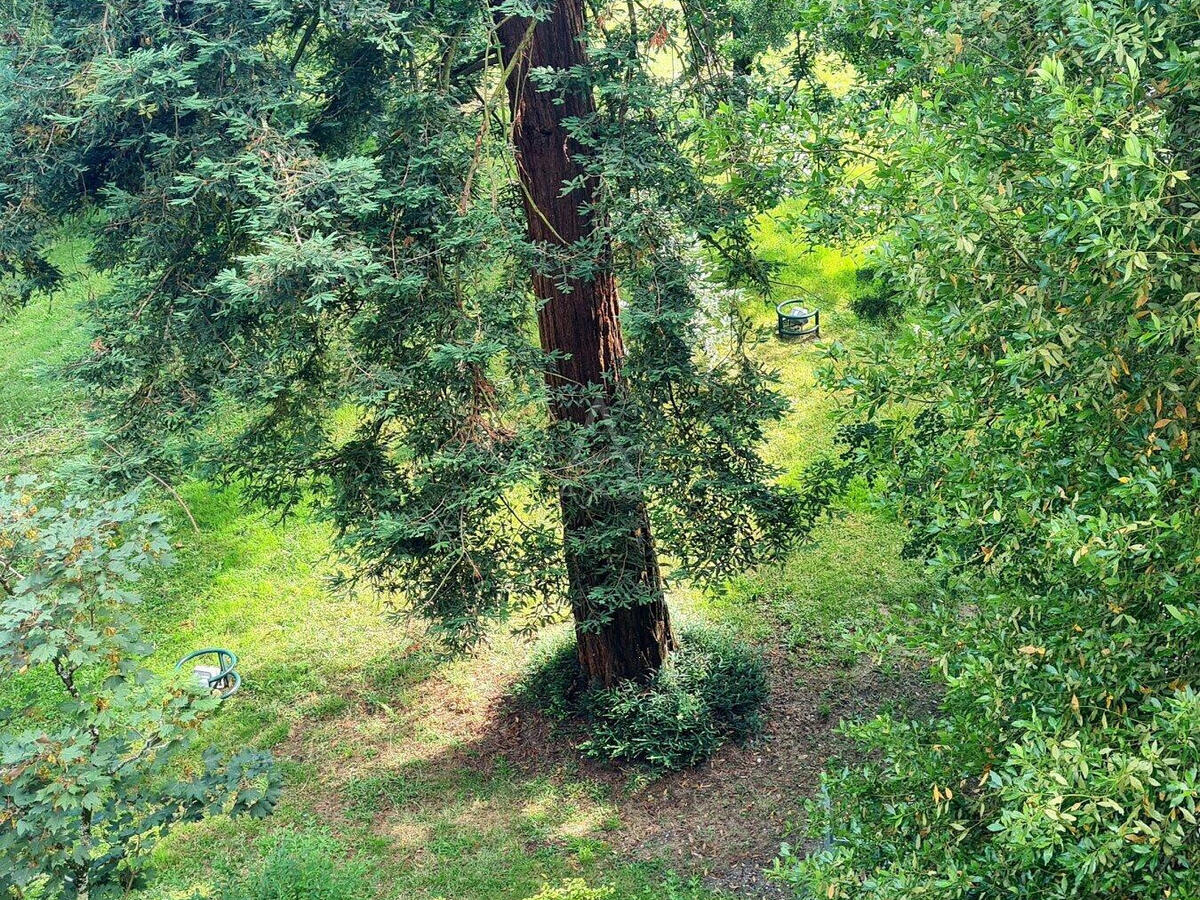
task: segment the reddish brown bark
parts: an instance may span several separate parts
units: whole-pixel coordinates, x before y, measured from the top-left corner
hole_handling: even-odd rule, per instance
[[[560,491],[570,597],[584,676],[591,686],[630,678],[644,681],[660,667],[675,644],[645,503],[600,495],[575,487]],[[545,67],[561,71],[586,65],[583,0],[558,0],[550,17],[533,25],[529,19],[496,17],[512,115],[515,158],[523,193],[529,239],[556,248],[578,248],[596,226],[585,212],[596,196],[596,185],[588,179],[564,197],[562,187],[583,174],[575,158],[582,150],[562,125],[565,118],[590,116],[596,109],[589,89],[543,92],[529,78],[530,69]],[[595,275],[570,279],[564,291],[558,274],[534,272],[533,290],[540,303],[538,321],[541,346],[557,355],[556,369],[546,377],[551,391],[551,415],[557,420],[588,427],[605,417],[620,388],[620,368],[624,354],[615,277],[600,258]],[[638,602],[607,609],[591,599],[613,588],[640,598]],[[593,535],[614,531],[624,538],[598,547]]]

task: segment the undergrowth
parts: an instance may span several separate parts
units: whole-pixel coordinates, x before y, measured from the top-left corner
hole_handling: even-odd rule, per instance
[[[763,729],[761,710],[769,692],[761,655],[723,629],[692,627],[682,631],[679,649],[648,685],[628,681],[607,689],[578,693],[579,669],[574,639],[554,643],[540,653],[517,688],[518,696],[561,722],[574,721],[587,736],[579,746],[588,757],[608,762],[636,763],[655,770],[675,771],[702,762],[727,741],[743,743]]]

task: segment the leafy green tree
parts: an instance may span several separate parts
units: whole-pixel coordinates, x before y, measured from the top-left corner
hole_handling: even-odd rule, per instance
[[[877,257],[910,317],[893,335],[835,353],[831,382],[849,390],[852,409],[879,428],[872,458],[885,484],[885,497],[912,528],[911,552],[926,559],[942,586],[916,614],[946,693],[933,723],[910,723],[886,717],[855,730],[877,753],[871,766],[833,779],[830,849],[803,861],[791,859],[786,871],[824,897],[1192,897],[1200,894],[1200,748],[1197,637],[1200,632],[1200,470],[1195,457],[1200,395],[1200,260],[1196,253],[1200,19],[1196,3],[950,2],[867,1],[817,4],[813,26],[855,66],[857,85],[834,116],[813,123],[804,144],[811,158],[813,227],[854,239],[878,238]]]
[[[531,625],[572,609],[588,682],[647,679],[674,645],[657,549],[664,545],[681,575],[714,578],[778,552],[798,525],[796,498],[772,485],[773,472],[755,453],[764,426],[784,410],[768,376],[743,351],[749,328],[713,274],[713,261],[727,280],[761,281],[736,193],[694,168],[694,92],[652,76],[635,42],[603,34],[579,0],[557,2],[226,0],[52,0],[12,22],[6,44],[0,138],[12,164],[0,191],[6,205],[0,260],[29,285],[48,279],[37,251],[38,225],[91,205],[102,209],[93,262],[113,272],[115,289],[91,304],[96,339],[83,371],[110,417],[111,443],[127,452],[114,466],[135,473],[168,457],[206,461],[282,508],[315,490],[358,563],[355,576],[395,594],[461,644],[479,638],[489,620],[512,618]]]
[[[164,684],[139,664],[149,651],[130,612],[137,599],[128,589],[143,567],[169,550],[156,517],[138,513],[135,494],[104,504],[68,497],[59,507],[43,506],[46,491],[29,476],[0,484],[0,656],[13,675],[49,670],[62,699],[51,722],[36,723],[8,710],[0,712],[0,890],[47,898],[101,897],[124,893],[122,880],[134,876],[137,863],[173,825],[220,812],[264,816],[272,810],[279,791],[269,755],[245,750],[226,761],[209,751],[198,769],[177,778],[178,756],[219,701],[191,683]]]

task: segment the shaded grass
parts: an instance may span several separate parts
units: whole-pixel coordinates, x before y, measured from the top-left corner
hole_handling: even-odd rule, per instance
[[[674,896],[682,900],[714,900],[719,895],[677,880],[654,864],[622,862],[602,838],[606,828],[617,827],[609,806],[599,803],[578,784],[561,785],[546,779],[517,779],[499,765],[490,777],[475,773],[439,776],[429,773],[389,772],[352,781],[349,790],[357,805],[350,819],[326,819],[321,811],[295,802],[295,792],[269,823],[213,819],[179,832],[155,851],[156,877],[143,897],[209,896],[221,880],[221,870],[238,872],[258,865],[264,836],[282,828],[320,833],[332,827],[345,850],[367,866],[358,895],[424,900],[439,898],[528,898],[545,886],[576,878],[617,888],[618,896],[647,899]],[[675,895],[655,893],[668,880],[677,884]]]
[[[862,637],[892,628],[907,606],[927,589],[920,566],[898,557],[905,536],[902,528],[890,518],[864,504],[852,502],[840,507],[813,532],[812,540],[794,551],[785,561],[733,579],[720,593],[701,602],[707,616],[733,622],[762,641],[774,636],[797,655],[801,664],[821,665],[835,663],[848,667],[858,658]]]

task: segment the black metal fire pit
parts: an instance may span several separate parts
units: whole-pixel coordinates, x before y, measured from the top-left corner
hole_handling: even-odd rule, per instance
[[[801,299],[791,299],[777,305],[777,334],[782,339],[814,339],[820,337],[820,314],[818,310],[808,308]]]

